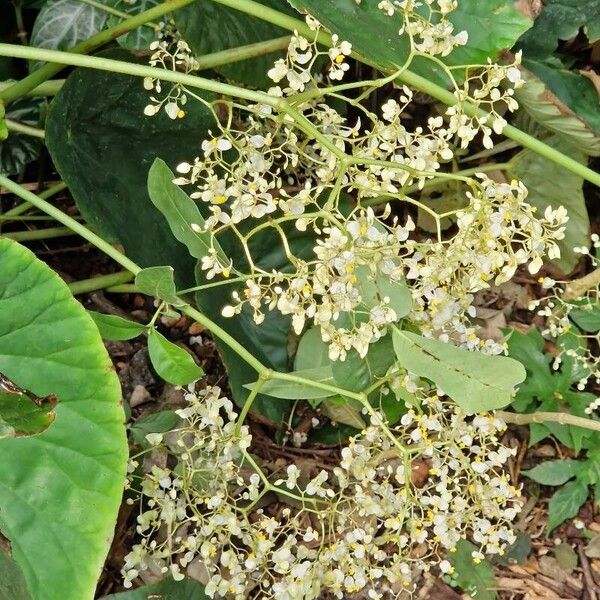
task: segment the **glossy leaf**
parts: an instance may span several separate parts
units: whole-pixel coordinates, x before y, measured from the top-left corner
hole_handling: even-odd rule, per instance
[[[548,515],[547,532],[549,533],[566,520],[576,516],[588,497],[588,487],[586,483],[579,479],[575,479],[567,483],[557,491],[553,495],[550,499],[548,507]]]
[[[560,40],[569,40],[577,36],[579,29],[583,27],[588,39],[592,43],[600,39],[600,0],[544,0],[543,9],[536,19],[533,27],[518,40],[517,48],[522,49],[527,57],[543,59],[551,55],[557,48]]]
[[[0,599],[5,600],[33,600],[27,587],[22,570],[18,564],[7,554],[0,549]]]
[[[175,12],[174,17],[178,30],[196,54],[202,55],[289,35],[288,31],[268,22],[209,0],[199,0]],[[270,87],[273,83],[267,76],[267,72],[276,60],[284,55],[284,50],[219,67],[215,70],[226,77],[255,87],[264,88]],[[287,14],[295,14],[285,0],[258,0],[261,4]]]
[[[366,358],[361,358],[357,351],[352,349],[348,352],[345,361],[335,361],[330,364],[336,384],[345,389],[359,392],[363,391],[377,379],[383,377],[395,361],[393,342],[391,335],[387,336],[370,345]]]
[[[598,104],[597,94],[592,83],[582,75],[557,69],[531,61],[525,61],[527,68],[522,67],[525,85],[515,91],[514,96],[522,110],[536,123],[559,136],[563,140],[578,150],[592,156],[600,156],[600,128],[597,108]],[[536,130],[529,130],[533,135],[540,136]],[[520,123],[521,128],[526,128]]]
[[[430,339],[405,331],[394,329],[393,334],[394,349],[400,365],[415,374],[431,380],[469,414],[501,408],[508,405],[512,401],[516,386],[526,378],[525,368],[518,362],[508,357],[485,355],[481,353],[468,351],[436,340]]]
[[[137,274],[135,278],[135,285],[141,292],[160,299],[169,304],[176,307],[185,304],[182,300],[178,298],[174,278],[174,269],[170,266],[158,266],[145,268]]]
[[[136,338],[146,330],[145,326],[139,323],[125,319],[119,316],[100,313],[90,310],[88,313],[94,321],[103,339],[113,341],[128,340]]]
[[[101,600],[209,600],[209,598],[205,593],[203,588],[198,582],[187,578],[177,582],[171,579],[166,579],[156,584],[142,587],[132,590],[103,597]]]
[[[312,327],[305,332],[301,338],[295,355],[294,370],[297,371],[326,366],[330,364],[330,360],[328,354],[328,345],[322,341],[320,327]]]
[[[151,43],[157,39],[157,30],[149,24],[137,28],[121,36],[116,40],[121,47],[131,50],[142,50],[149,49]],[[116,9],[130,16],[133,16],[161,4],[161,0],[137,0],[133,2],[125,0],[108,0],[106,3]],[[109,15],[106,24],[108,28],[115,26],[121,23],[123,19],[114,15]]]
[[[458,586],[472,597],[478,600],[493,600],[497,597],[494,589],[496,585],[493,568],[490,563],[486,560],[476,563],[473,561],[472,552],[477,550],[476,546],[469,542],[463,539],[458,542],[454,553],[449,554],[449,558],[455,571],[452,577],[452,584]]]
[[[583,309],[575,309],[570,311],[569,318],[582,330],[589,333],[594,333],[600,331],[600,304],[590,305],[591,310]]]
[[[566,225],[565,238],[557,242],[561,251],[561,257],[551,262],[566,273],[570,272],[578,262],[581,256],[572,249],[577,246],[588,246],[590,223],[583,192],[583,179],[577,175],[530,150],[523,150],[513,158],[510,175],[522,181],[528,188],[527,202],[536,207],[541,215],[549,206],[555,209],[563,205],[568,211],[569,220]],[[544,140],[548,145],[581,162],[585,162],[585,156],[555,135]]]
[[[192,226],[204,227],[205,221],[195,202],[177,185],[173,183],[174,176],[172,172],[162,159],[157,158],[151,167],[148,176],[148,190],[150,198],[155,206],[165,216],[176,239],[187,247],[191,255],[198,259],[209,255],[213,247],[222,262],[227,264],[227,258],[219,244],[210,232],[203,233],[195,230]]]
[[[82,214],[100,235],[123,246],[125,253],[140,266],[170,265],[175,269],[177,285],[188,287],[194,283],[193,271],[195,262],[185,247],[173,240],[173,234],[164,217],[149,200],[147,188],[148,171],[155,158],[160,157],[172,168],[199,153],[200,145],[213,121],[211,113],[200,102],[191,102],[186,108],[187,116],[183,119],[171,120],[163,111],[151,118],[144,116],[143,111],[148,102],[148,94],[139,78],[86,69],[76,69],[51,104],[46,127],[46,141],[54,163],[62,178],[68,185]],[[101,56],[135,62],[135,56],[122,50],[111,50]]]
[[[38,138],[11,131],[6,131],[6,140],[2,135],[2,110],[0,106],[0,174],[13,175],[20,173],[24,166],[37,158],[43,146],[43,142]],[[40,127],[40,99],[29,99],[25,98],[10,104],[6,110],[6,117],[16,122],[35,127]]]
[[[360,413],[360,405],[354,406],[353,402],[340,396],[334,396],[325,399],[320,403],[319,408],[321,413],[331,419],[334,423],[338,423],[350,426],[359,430],[365,429],[366,425]]]
[[[378,3],[365,1],[358,3],[354,0],[333,0],[326,2],[319,0],[288,0],[298,10],[309,12],[331,31],[339,35],[340,39],[351,42],[355,50],[368,59],[385,68],[398,68],[407,60],[410,50],[408,37],[397,35],[403,21],[400,13],[391,18],[377,7]],[[441,59],[446,65],[485,64],[488,58],[496,58],[503,49],[508,49],[532,25],[532,21],[514,8],[512,0],[461,0],[456,10],[450,13],[450,19],[455,25],[455,31],[467,30],[470,42],[464,47],[455,50],[448,56]],[[431,61],[418,57],[410,65],[411,70],[438,83],[446,84],[448,81],[442,70]]]
[[[0,371],[23,387],[42,397],[55,393],[60,399],[55,422],[48,430],[38,436],[0,441],[0,528],[11,542],[14,559],[20,564],[33,597],[46,600],[91,600],[113,533],[113,529],[122,496],[128,450],[126,440],[119,382],[95,325],[85,310],[72,296],[66,284],[29,251],[11,240],[0,240]]]
[[[46,398],[31,397],[26,393],[7,393],[0,388],[0,424],[2,424],[2,431],[0,431],[0,439],[11,437],[31,436],[44,432],[53,422],[56,415],[54,409],[57,403],[56,397],[51,395]]]
[[[520,472],[527,477],[543,485],[554,486],[558,486],[563,484],[573,477],[581,470],[582,462],[571,459],[560,459],[545,462],[537,465],[533,468],[529,470],[524,470]]]
[[[56,50],[68,50],[78,43],[91,37],[103,29],[108,13],[97,8],[76,0],[50,0],[44,4],[35,21],[32,32],[30,42],[32,46]],[[34,67],[40,66],[38,62]]]
[[[163,379],[171,384],[183,386],[198,380],[204,373],[201,367],[197,365],[191,355],[184,349],[168,340],[155,329],[151,329],[148,338],[148,348],[150,360],[158,375]]]
[[[171,430],[176,426],[180,419],[174,411],[168,410],[158,412],[145,415],[140,418],[133,423],[130,428],[130,432],[133,439],[137,444],[144,446],[148,445],[146,438],[147,435],[153,433],[164,433]]]

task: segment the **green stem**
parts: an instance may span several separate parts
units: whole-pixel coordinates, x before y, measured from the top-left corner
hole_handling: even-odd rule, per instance
[[[122,11],[103,3],[96,0],[77,0],[95,8],[99,10],[120,18],[124,20],[129,19],[132,15]],[[146,22],[141,25],[155,30],[159,27],[155,24]]]
[[[88,241],[112,258],[124,268],[128,270],[135,275],[141,271],[140,267],[99,236],[91,231],[85,226],[42,198],[25,189],[5,176],[0,174],[0,186],[4,187],[12,193],[44,212]]]
[[[471,177],[477,173],[484,173],[499,170],[510,170],[513,166],[510,161],[505,163],[491,163],[455,172],[451,174],[461,178]],[[425,181],[424,185],[414,184],[402,191],[403,196],[414,192],[418,192],[424,189],[439,187],[447,184],[448,180],[439,181],[438,179],[434,179]],[[389,196],[373,198],[361,201],[362,206],[375,206],[389,201]]]
[[[220,66],[229,64],[256,57],[287,48],[290,41],[290,36],[284,36],[273,39],[251,44],[241,46],[197,57],[200,70],[204,70]]]
[[[23,45],[28,45],[27,31],[24,20],[20,0],[13,0],[13,3],[15,15],[15,19],[18,33],[17,34],[20,40]]]
[[[132,30],[150,21],[156,20],[168,13],[190,4],[193,0],[170,0],[132,17],[113,27],[104,30],[73,47],[69,52],[76,54],[86,54]],[[65,67],[60,64],[49,64],[41,67],[26,77],[0,93],[0,99],[5,105],[29,93],[39,85],[50,79]],[[13,58],[20,58],[14,54]]]
[[[32,230],[3,233],[1,237],[9,238],[19,242],[40,240],[64,237],[74,235],[74,232],[68,227],[52,227],[54,228],[38,229]]]
[[[73,295],[81,294],[108,288],[113,286],[131,281],[134,276],[128,271],[121,271],[119,272],[70,283],[69,288]]]
[[[45,131],[41,129],[18,122],[11,119],[5,118],[5,123],[8,130],[18,133],[41,139],[45,139]]]
[[[600,431],[600,422],[592,419],[576,416],[568,413],[556,412],[541,412],[522,414],[499,411],[495,414],[507,423],[522,425],[537,423],[553,422],[558,424],[575,426],[595,431]]]
[[[25,201],[25,202],[7,211],[3,216],[9,218],[16,217],[29,210],[32,206],[31,202]],[[41,199],[45,200],[49,198],[63,190],[67,187],[66,183],[60,182],[37,195]]]
[[[256,398],[265,382],[270,378],[270,374],[265,374],[261,373],[258,378],[244,404],[236,422],[235,431],[235,435],[239,435],[243,424]]]
[[[555,163],[560,165],[600,187],[600,174],[513,126],[507,125],[503,131],[504,135]],[[216,3],[221,4],[290,30],[295,30],[308,39],[314,39],[314,33],[304,21],[286,15],[252,0],[211,0]],[[449,106],[457,105],[457,100],[452,92],[405,68],[398,76],[398,80],[418,90],[427,94]],[[486,116],[485,112],[467,103],[462,106],[465,113],[471,117],[479,117]],[[383,68],[353,51],[352,56],[361,62],[379,69],[385,73],[393,72],[392,68]],[[331,36],[321,31],[317,39],[322,44],[326,46],[332,46]]]
[[[122,284],[118,285],[114,285],[106,288],[106,291],[112,293],[143,293],[139,289],[135,284]]]
[[[51,80],[41,83],[36,87],[25,94],[25,96],[54,96],[60,91],[66,80],[62,79]],[[4,81],[0,83],[0,98],[4,90],[8,89],[15,85],[15,81]]]

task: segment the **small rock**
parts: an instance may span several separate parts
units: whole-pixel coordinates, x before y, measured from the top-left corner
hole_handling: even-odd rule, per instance
[[[143,404],[147,402],[151,399],[151,396],[147,389],[142,385],[137,384],[134,388],[130,396],[129,401],[130,408],[134,408]]]

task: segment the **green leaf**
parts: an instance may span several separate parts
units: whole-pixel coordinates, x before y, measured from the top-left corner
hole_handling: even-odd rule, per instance
[[[27,249],[8,239],[0,240],[0,372],[41,397],[55,393],[60,399],[55,422],[48,430],[38,436],[0,441],[0,529],[11,541],[14,559],[22,566],[32,597],[47,600],[79,600],[92,598],[110,544],[122,494],[128,452],[119,382],[95,324],[61,279]]]
[[[358,3],[354,0],[288,0],[296,9],[310,13],[332,32],[337,33],[341,39],[349,41],[359,53],[382,67],[397,68],[407,60],[411,46],[406,36],[398,34],[402,21],[401,10],[393,17],[389,17],[377,7],[378,2],[372,1]],[[455,49],[450,55],[441,59],[446,65],[486,64],[488,58],[497,58],[502,50],[510,48],[519,37],[532,25],[532,21],[515,9],[513,0],[460,0],[458,8],[448,16],[455,25],[455,31],[467,30],[470,42],[464,47]],[[438,83],[447,84],[448,80],[443,71],[430,60],[418,57],[411,63],[410,70]]]
[[[536,19],[533,28],[526,32],[518,41],[517,48],[522,49],[527,57],[543,59],[551,55],[557,48],[559,40],[569,40],[577,36],[580,28],[584,27],[588,40],[592,43],[600,39],[600,0],[545,0],[543,9]]]
[[[341,387],[348,390],[362,392],[377,379],[383,377],[395,361],[393,344],[391,335],[387,335],[371,345],[365,358],[361,358],[356,349],[348,351],[345,361],[332,361],[331,366],[335,382]]]
[[[547,533],[549,533],[566,520],[577,515],[580,508],[588,498],[588,485],[580,479],[576,479],[567,483],[550,498],[548,509],[548,514]]]
[[[82,2],[75,0],[49,0],[42,8],[37,17],[33,27],[30,42],[32,46],[56,50],[68,50],[78,43],[91,37],[103,29],[106,19],[106,12]],[[36,63],[33,68],[36,68],[42,63]]]
[[[305,332],[301,338],[295,355],[294,370],[298,371],[330,365],[330,360],[328,354],[328,345],[321,339],[320,327],[312,327]]]
[[[5,139],[2,135],[2,106],[0,102],[0,173],[6,175],[14,175],[20,173],[24,166],[37,158],[43,146],[43,141],[38,138],[7,130]],[[6,118],[29,126],[40,127],[40,100],[24,98],[10,104],[6,112]]]
[[[600,304],[591,305],[591,303],[589,306],[591,310],[583,309],[573,309],[569,314],[569,318],[574,321],[579,328],[588,333],[594,333],[600,331]]]
[[[598,124],[600,118],[597,111],[598,99],[592,83],[586,78],[575,73],[556,69],[531,61],[524,61],[528,69],[522,68],[525,85],[516,90],[514,96],[522,110],[519,114],[520,118],[524,111],[536,123],[553,133],[559,135],[561,139],[580,151],[591,156],[600,156],[600,128]],[[539,137],[539,133],[534,129],[530,132]]]
[[[103,597],[101,600],[209,600],[209,597],[205,594],[204,589],[199,583],[191,579],[186,578],[181,581],[177,582],[171,579],[166,579],[156,584],[142,587],[132,590]]]
[[[204,373],[201,367],[197,365],[192,357],[187,351],[166,339],[164,336],[154,329],[150,329],[148,340],[148,348],[150,360],[154,368],[159,376],[166,381],[174,385],[186,385],[195,381],[202,377]]]
[[[199,0],[176,11],[174,17],[177,28],[194,52],[199,55],[207,54],[289,35],[288,31],[263,20],[208,0]],[[285,54],[281,51],[259,56],[246,60],[218,67],[215,70],[227,78],[239,81],[255,87],[264,88],[270,87],[273,83],[267,76],[267,72],[276,60]],[[292,15],[296,14],[290,8],[285,0],[259,0],[260,3],[272,9]]]
[[[5,600],[32,600],[31,596],[27,587],[23,573],[19,565],[7,554],[0,550],[0,599]]]
[[[360,413],[360,407],[355,405],[349,400],[341,396],[335,396],[324,399],[320,405],[320,412],[329,418],[334,422],[350,426],[359,430],[365,429],[366,425]]]
[[[174,242],[170,227],[161,213],[149,200],[147,188],[148,169],[158,156],[171,168],[193,158],[213,121],[210,111],[198,101],[186,106],[187,118],[172,120],[162,111],[152,118],[144,116],[143,111],[148,102],[148,94],[139,78],[88,69],[76,69],[51,104],[46,126],[46,141],[55,166],[68,186],[82,214],[100,235],[123,246],[125,253],[140,266],[170,265],[175,269],[177,285],[188,287],[194,283],[193,271],[195,262],[183,245]],[[107,57],[135,62],[133,55],[122,50],[101,53]]]
[[[449,559],[455,570],[452,576],[452,584],[460,587],[471,596],[479,600],[493,600],[497,597],[494,589],[496,585],[493,568],[489,562],[485,560],[477,564],[473,562],[472,552],[478,550],[473,544],[463,539],[456,544],[456,552],[450,554]]]
[[[393,332],[394,349],[401,366],[413,373],[431,380],[458,404],[468,414],[505,407],[512,401],[515,387],[526,378],[525,368],[518,362],[508,357],[486,355],[461,349],[451,345],[395,328]]]
[[[559,460],[547,461],[538,465],[532,469],[522,471],[521,473],[531,479],[543,485],[554,486],[558,486],[563,484],[576,475],[581,468],[582,464],[580,461],[569,459],[561,459]]]
[[[130,428],[130,432],[133,439],[138,445],[147,446],[146,436],[151,433],[164,433],[171,430],[176,426],[180,419],[174,411],[167,410],[145,415],[137,420]]]
[[[30,436],[44,432],[53,422],[56,416],[54,409],[58,401],[56,396],[52,395],[42,398],[36,396],[25,390],[16,390],[11,386],[11,391],[7,391],[6,382],[11,383],[0,373],[0,422],[3,430],[0,434],[0,439],[11,437]]]
[[[568,211],[569,220],[566,226],[565,237],[558,242],[561,252],[561,257],[551,262],[566,273],[571,272],[581,257],[573,251],[574,246],[588,245],[590,224],[583,192],[583,179],[565,168],[554,163],[530,150],[523,150],[512,159],[510,175],[523,181],[528,189],[527,202],[536,207],[541,215],[548,206],[555,209],[563,205]],[[575,150],[557,136],[555,135],[543,141],[552,147],[581,162],[585,162],[585,158],[579,151]]]
[[[404,281],[396,281],[385,275],[378,270],[374,278],[372,274],[367,266],[360,266],[356,271],[357,280],[357,285],[361,298],[361,303],[368,309],[378,306],[386,297],[389,301],[389,306],[393,309],[399,319],[407,315],[410,311],[412,307],[412,295],[408,287]]]
[[[192,224],[203,227],[205,222],[196,204],[180,187],[173,183],[174,176],[172,172],[162,159],[157,158],[151,167],[148,176],[148,190],[150,198],[155,206],[166,218],[175,237],[188,248],[190,254],[196,258],[201,258],[208,255],[213,248],[225,265],[229,261],[211,232],[202,233],[194,230]]]
[[[151,43],[157,39],[157,31],[154,27],[145,25],[128,32],[120,37],[116,40],[121,47],[131,50],[142,50],[149,49]],[[105,0],[106,4],[128,15],[133,16],[150,9],[157,5],[161,4],[161,0],[137,0],[133,2],[126,0]],[[108,28],[115,26],[122,23],[123,19],[113,15],[109,15],[106,24]]]
[[[333,392],[320,389],[308,384],[278,379],[269,379],[261,388],[260,392],[265,395],[283,399],[303,399],[305,400],[325,398],[331,396]],[[295,371],[291,374],[311,381],[333,385],[334,381],[332,371],[330,366],[323,366],[299,371]],[[247,390],[252,390],[256,382],[244,385]]]
[[[88,313],[92,318],[96,324],[103,339],[113,341],[134,339],[140,335],[146,330],[145,326],[139,323],[125,319],[119,316],[115,315],[104,314],[89,310]]]
[[[144,269],[137,274],[135,278],[135,285],[141,292],[160,299],[175,307],[182,306],[185,304],[177,295],[174,279],[174,269],[170,266],[157,266]]]

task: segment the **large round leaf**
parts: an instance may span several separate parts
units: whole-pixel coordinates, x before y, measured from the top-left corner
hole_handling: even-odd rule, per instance
[[[0,441],[0,529],[11,540],[13,555],[22,568],[34,600],[85,600],[93,597],[97,579],[110,544],[123,489],[127,449],[119,383],[95,325],[82,306],[75,301],[64,282],[28,250],[9,239],[0,240],[0,371],[14,382],[40,396],[56,394],[59,399],[56,420],[48,430],[38,436]]]
[[[123,245],[126,254],[142,266],[169,265],[175,268],[177,283],[192,284],[194,263],[186,249],[175,240],[166,221],[150,201],[147,190],[148,171],[156,157],[160,157],[172,168],[184,160],[188,161],[200,153],[200,145],[213,121],[210,112],[198,102],[189,102],[186,119],[171,120],[164,111],[151,118],[144,116],[143,111],[149,100],[149,93],[144,89],[140,78],[90,70],[79,69],[72,74],[52,103],[46,126],[46,141],[54,163],[63,179],[68,185],[83,215],[103,236]],[[123,60],[132,60],[134,56],[124,51],[113,51],[105,55]]]

